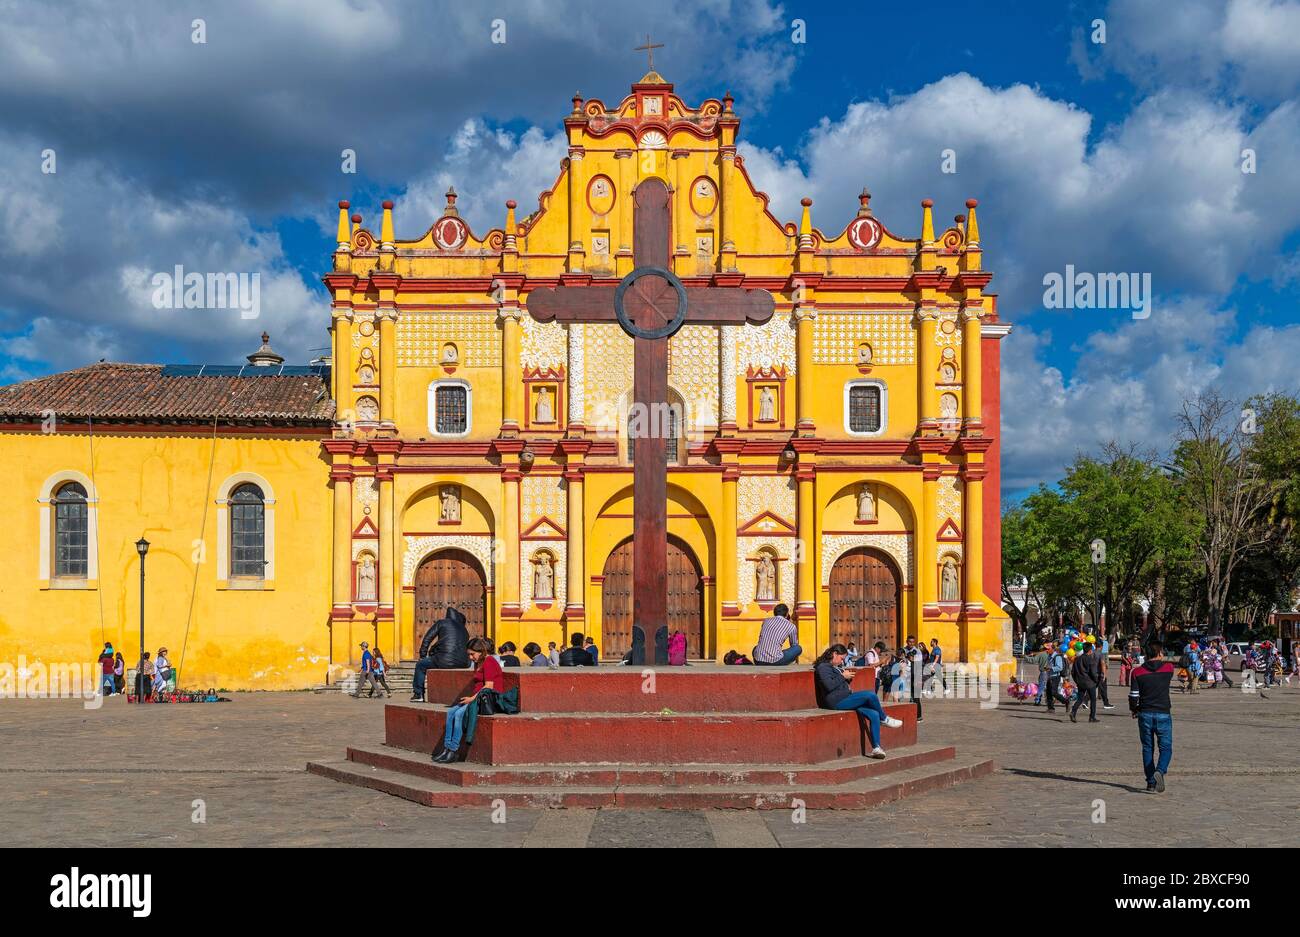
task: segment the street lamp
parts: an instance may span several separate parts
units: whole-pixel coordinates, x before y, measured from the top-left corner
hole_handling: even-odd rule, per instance
[[[1102,637],[1100,618],[1100,605],[1098,575],[1100,565],[1105,562],[1105,543],[1103,539],[1096,537],[1090,544],[1094,592],[1094,625],[1098,638]]]
[[[140,560],[140,654],[136,677],[137,682],[136,693],[137,702],[143,702],[142,696],[144,687],[143,674],[143,667],[145,647],[145,560],[150,544],[145,538],[141,537],[135,544]]]

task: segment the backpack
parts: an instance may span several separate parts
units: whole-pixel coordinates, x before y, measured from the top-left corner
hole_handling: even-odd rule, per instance
[[[725,665],[748,665],[752,662],[744,655],[739,653],[733,649],[728,651],[724,656],[723,661]]]

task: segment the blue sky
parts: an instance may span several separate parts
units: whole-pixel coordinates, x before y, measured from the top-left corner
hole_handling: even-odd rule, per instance
[[[969,197],[979,198],[984,254],[1014,333],[1004,342],[1005,478],[1009,495],[1057,477],[1071,457],[1111,439],[1162,448],[1181,399],[1213,384],[1233,396],[1298,388],[1300,275],[1300,0],[1187,0],[1176,7],[1156,2],[862,5],[726,0],[663,4],[574,2],[466,4],[367,0],[236,0],[188,5],[141,0],[120,8],[87,1],[53,5],[12,0],[0,6],[0,304],[0,381],[17,380],[98,360],[239,361],[264,327],[293,361],[325,346],[327,314],[319,276],[327,267],[338,198],[349,198],[371,223],[383,198],[396,198],[399,236],[422,233],[453,183],[476,231],[500,224],[506,197],[526,207],[553,181],[564,149],[558,126],[574,90],[614,102],[644,70],[644,54],[632,51],[647,30],[664,43],[655,65],[690,102],[734,91],[747,167],[780,218],[795,219],[799,197],[813,196],[815,224],[837,232],[855,211],[857,190],[869,186],[877,215],[901,235],[919,231],[921,198],[935,198],[937,222],[947,223]],[[190,269],[261,272],[261,317],[153,309],[149,277],[180,262]],[[1042,278],[1069,265],[1081,271],[1150,273],[1155,312],[1143,321],[1121,310],[1044,310]],[[340,173],[342,148],[357,150],[358,174]],[[506,43],[491,43],[492,19],[505,20]],[[1255,151],[1256,173],[1241,172],[1242,149]],[[956,153],[957,172],[941,172],[942,150]],[[206,43],[193,43],[192,18],[203,17]],[[40,171],[45,150],[57,154],[57,173]],[[1106,43],[1092,42],[1094,19],[1105,20]],[[792,42],[795,19],[805,22],[806,43]]]

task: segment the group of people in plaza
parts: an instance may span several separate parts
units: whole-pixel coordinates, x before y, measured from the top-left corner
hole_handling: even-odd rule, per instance
[[[155,658],[146,650],[137,664],[135,694],[140,700],[149,700],[154,694],[163,692],[172,684],[175,674],[171,665],[166,647],[160,647]],[[97,660],[101,675],[101,691],[103,696],[112,696],[126,693],[126,666],[122,653],[115,650],[111,642],[105,642]]]

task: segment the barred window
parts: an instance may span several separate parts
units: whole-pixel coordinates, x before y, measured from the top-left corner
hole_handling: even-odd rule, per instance
[[[434,388],[434,431],[439,434],[459,435],[468,432],[468,393],[466,387],[459,385],[441,385]]]
[[[70,482],[60,487],[53,498],[55,531],[55,577],[86,578],[88,573],[88,502],[85,488],[80,483]]]
[[[850,386],[848,398],[848,423],[850,431],[856,433],[876,433],[882,428],[881,386],[874,384],[856,384]]]
[[[651,407],[646,419],[643,423],[647,432],[666,433],[665,446],[665,464],[676,464],[679,460],[680,421],[682,414],[682,405],[674,400],[666,405]],[[629,431],[627,441],[627,456],[629,464],[634,462],[636,438]]]
[[[246,484],[235,489],[230,498],[231,541],[230,546],[230,570],[233,577],[262,579],[265,573],[265,508],[263,491],[256,485]]]

